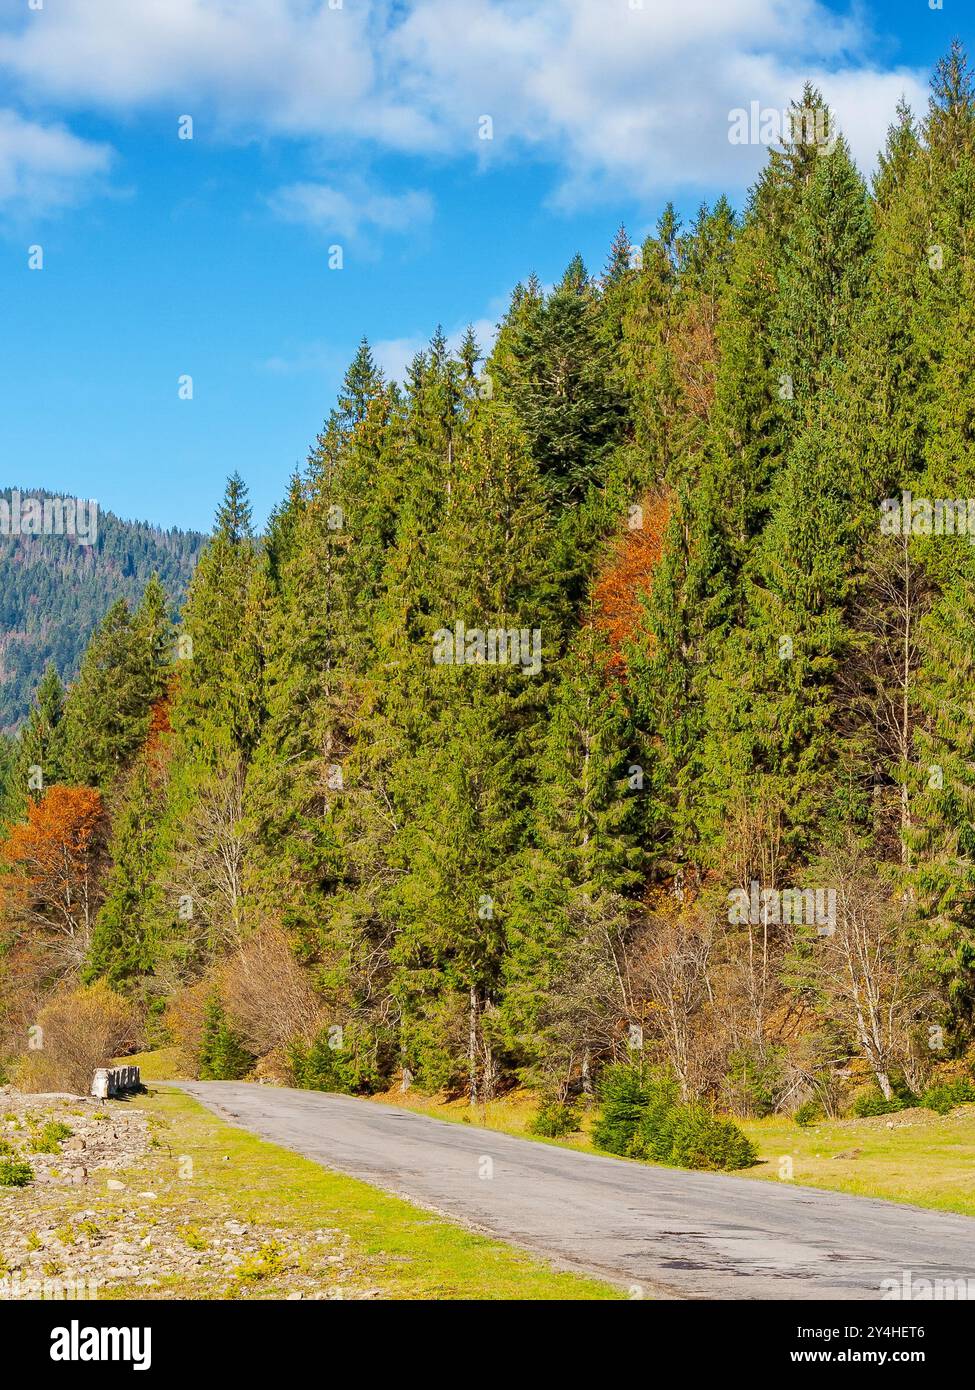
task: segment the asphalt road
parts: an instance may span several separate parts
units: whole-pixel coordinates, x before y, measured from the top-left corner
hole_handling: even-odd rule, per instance
[[[752,1299],[881,1299],[883,1279],[969,1279],[975,1292],[975,1219],[781,1183],[647,1166],[542,1144],[350,1097],[230,1082],[185,1082],[180,1085],[220,1117],[316,1161],[425,1206],[470,1227],[543,1255],[560,1267],[593,1273],[634,1288],[635,1296]]]

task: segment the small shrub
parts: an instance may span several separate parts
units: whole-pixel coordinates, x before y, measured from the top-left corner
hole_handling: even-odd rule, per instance
[[[44,1048],[24,1053],[19,1060],[14,1080],[22,1089],[35,1092],[64,1091],[87,1096],[94,1071],[136,1047],[142,1036],[138,1012],[132,1003],[113,991],[102,979],[94,984],[58,995],[40,1011],[36,1022],[43,1028]]]
[[[673,1125],[681,1105],[679,1088],[675,1080],[667,1074],[659,1074],[650,1078],[646,1087],[646,1105],[642,1112],[635,1134],[627,1151],[629,1156],[664,1163],[669,1161],[672,1145]]]
[[[227,1017],[219,997],[214,994],[209,1001],[206,1008],[197,1069],[202,1080],[239,1080],[252,1069],[255,1059],[245,1048],[241,1037]]]
[[[602,1073],[598,1089],[601,1111],[593,1130],[593,1139],[596,1146],[610,1153],[628,1154],[641,1119],[649,1101],[648,1085],[642,1074],[634,1068],[626,1066],[610,1066]]]
[[[910,1101],[904,1098],[895,1096],[890,1099],[885,1098],[879,1090],[865,1092],[857,1097],[852,1107],[854,1116],[864,1118],[898,1112],[908,1107]]]
[[[542,1103],[532,1118],[528,1126],[528,1132],[539,1137],[558,1138],[577,1131],[579,1127],[579,1116],[577,1110],[569,1104],[559,1101],[551,1100]]]
[[[944,1116],[957,1105],[975,1102],[975,1085],[964,1077],[956,1080],[930,1087],[921,1096],[920,1104]]]
[[[801,1127],[807,1127],[823,1117],[822,1109],[816,1101],[808,1100],[799,1105],[793,1115],[794,1122]]]
[[[28,1162],[14,1158],[0,1159],[0,1187],[25,1187],[33,1181],[34,1175],[32,1167]]]
[[[197,1226],[191,1224],[178,1228],[178,1233],[186,1245],[190,1248],[197,1251],[205,1251],[208,1247],[208,1242]]]
[[[298,1088],[352,1094],[371,1093],[380,1088],[381,1083],[377,1068],[374,1041],[369,1033],[354,1026],[343,1027],[340,1031],[331,1025],[321,1030],[309,1046],[297,1039],[288,1049],[288,1064],[292,1085]]]
[[[53,1121],[45,1124],[39,1132],[33,1136],[29,1142],[28,1147],[32,1152],[47,1154],[59,1154],[61,1150],[61,1142],[72,1135],[72,1131],[69,1126],[61,1122]]]
[[[754,1146],[733,1121],[720,1119],[701,1105],[681,1103],[678,1083],[666,1073],[645,1075],[630,1067],[609,1068],[599,1089],[604,1108],[593,1130],[594,1143],[603,1150],[665,1164],[718,1171],[749,1166],[758,1160]]]
[[[281,1272],[285,1267],[284,1248],[278,1243],[272,1240],[263,1244],[255,1255],[246,1257],[234,1271],[234,1278],[241,1282],[255,1282],[273,1277]]]
[[[718,1171],[739,1169],[750,1166],[757,1161],[757,1153],[754,1146],[734,1122],[717,1118],[701,1106],[687,1105],[677,1109],[671,1128],[671,1147],[668,1161],[680,1167]]]

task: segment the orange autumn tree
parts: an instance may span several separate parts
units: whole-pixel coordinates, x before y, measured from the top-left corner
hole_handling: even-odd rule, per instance
[[[606,637],[611,650],[611,668],[619,675],[625,670],[624,650],[637,625],[641,609],[641,595],[649,590],[652,578],[662,555],[663,541],[669,517],[669,501],[663,496],[646,497],[630,514],[626,530],[615,543],[612,559],[594,588],[595,624]]]
[[[39,803],[29,803],[26,823],[15,826],[0,849],[0,859],[8,871],[3,878],[4,915],[29,938],[24,944],[50,952],[56,974],[63,975],[79,967],[87,951],[97,907],[96,894],[103,839],[104,809],[101,794],[92,788],[53,785]]]

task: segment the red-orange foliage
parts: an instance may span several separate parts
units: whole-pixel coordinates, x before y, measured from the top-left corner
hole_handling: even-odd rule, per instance
[[[151,705],[149,727],[144,746],[144,751],[151,771],[159,775],[167,760],[167,736],[172,732],[171,713],[176,685],[176,676],[170,679],[166,692]]]
[[[640,595],[649,591],[653,575],[661,558],[664,536],[669,516],[669,503],[665,496],[646,497],[641,504],[641,525],[629,527],[617,541],[612,561],[597,583],[594,592],[596,625],[605,635],[610,645],[612,667],[620,674],[625,668],[624,646],[634,633],[640,612]]]
[[[170,711],[171,702],[168,694],[156,700],[152,705],[150,711],[150,723],[147,742],[150,747],[155,746],[161,736],[171,732]]]
[[[53,785],[39,803],[29,803],[27,823],[14,826],[0,850],[0,858],[13,870],[4,880],[7,911],[21,923],[41,929],[42,943],[53,948],[66,967],[78,966],[87,951],[96,905],[97,872],[103,825],[102,795],[92,788]]]

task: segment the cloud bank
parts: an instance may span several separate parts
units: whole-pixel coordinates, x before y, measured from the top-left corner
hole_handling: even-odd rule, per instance
[[[840,16],[815,0],[566,0],[138,0],[101,0],[21,10],[0,29],[0,72],[20,111],[53,111],[60,120],[87,114],[127,117],[149,112],[193,115],[198,138],[302,140],[333,169],[358,167],[360,181],[296,184],[279,190],[274,202],[283,215],[354,232],[369,227],[395,230],[402,219],[430,216],[422,192],[382,196],[362,183],[363,156],[393,154],[435,159],[475,158],[481,165],[533,157],[552,166],[552,198],[566,206],[616,194],[653,201],[684,188],[744,188],[763,162],[763,150],[728,144],[728,111],[752,102],[783,109],[808,77],[823,88],[862,167],[871,167],[901,94],[920,110],[926,98],[926,73],[876,64],[863,18]],[[8,134],[0,158],[0,197],[63,198],[73,166],[79,180],[103,169],[107,154],[58,127],[36,126],[15,155]],[[482,139],[489,116],[492,139]]]

